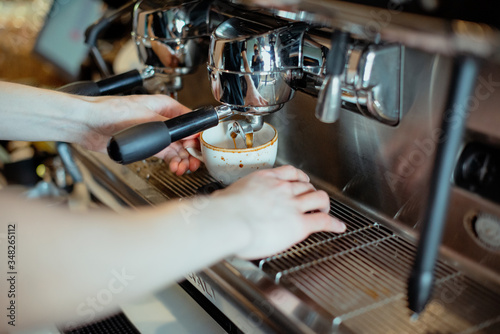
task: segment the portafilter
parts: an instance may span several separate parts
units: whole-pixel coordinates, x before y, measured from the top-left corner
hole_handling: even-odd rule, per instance
[[[262,126],[261,116],[278,110],[293,97],[293,89],[290,84],[294,76],[300,74],[302,63],[302,51],[303,35],[307,27],[303,24],[293,24],[276,28],[237,18],[232,18],[217,26],[211,37],[208,71],[213,94],[224,105],[216,107],[203,107],[164,122],[152,122],[140,124],[124,130],[114,135],[108,145],[108,156],[119,163],[126,164],[145,159],[159,152],[171,143],[217,125],[220,120],[237,113],[248,117],[247,123],[254,132]],[[256,56],[255,50],[262,53],[260,61],[249,59],[249,55]]]
[[[278,110],[293,97],[294,90],[290,84],[294,77],[301,74],[303,55],[303,36],[306,30],[305,24],[290,24],[280,27],[272,27],[259,23],[238,18],[230,18],[218,26],[212,34],[208,67],[209,78],[213,95],[219,102],[231,106],[235,112],[245,115],[257,115],[261,116]]]

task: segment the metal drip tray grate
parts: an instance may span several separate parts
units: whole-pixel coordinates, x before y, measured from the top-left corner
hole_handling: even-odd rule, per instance
[[[348,228],[344,234],[317,233],[287,251],[260,261],[259,268],[276,279],[274,280],[296,294],[312,301],[331,314],[335,325],[341,324],[358,333],[500,333],[500,295],[486,288],[440,261],[436,268],[436,281],[434,297],[426,310],[417,321],[409,321],[410,312],[406,303],[406,283],[416,250],[414,245],[399,237],[387,228],[362,216],[340,203],[331,200],[331,214],[347,222]]]
[[[272,277],[277,283],[308,303],[323,310],[330,315],[334,325],[340,329],[345,327],[356,333],[500,333],[500,295],[487,288],[441,261],[437,264],[434,296],[426,310],[417,321],[412,322],[406,302],[406,284],[416,250],[414,245],[394,233],[388,228],[365,217],[339,202],[331,200],[331,214],[347,222],[348,228],[345,234],[317,233],[286,251],[260,261],[259,266],[261,270]],[[134,163],[128,167],[168,198],[192,197],[201,188],[215,181],[203,170],[180,177],[173,175],[161,161],[151,161]]]
[[[161,192],[165,197],[170,199],[175,198],[193,197],[203,187],[216,181],[203,169],[194,173],[186,174],[182,176],[177,176],[170,172],[167,165],[163,161],[156,159],[148,159],[150,160],[138,162],[128,165],[129,168],[137,173],[141,177],[147,180],[149,185],[152,186]]]

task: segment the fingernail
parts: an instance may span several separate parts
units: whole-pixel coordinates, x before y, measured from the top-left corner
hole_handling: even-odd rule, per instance
[[[345,223],[339,220],[334,218],[333,224],[336,225],[337,228],[335,229],[339,231],[339,233],[342,233],[346,231],[347,227]]]

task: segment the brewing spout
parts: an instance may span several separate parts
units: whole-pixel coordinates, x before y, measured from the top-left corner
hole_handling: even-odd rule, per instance
[[[246,121],[250,124],[254,132],[258,131],[262,128],[264,123],[263,118],[262,116],[256,115],[247,115],[246,117]]]

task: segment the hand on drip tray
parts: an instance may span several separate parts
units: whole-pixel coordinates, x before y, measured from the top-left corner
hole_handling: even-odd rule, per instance
[[[242,220],[248,228],[247,233],[247,243],[237,252],[238,256],[250,259],[262,258],[268,256],[273,255],[290,247],[294,244],[303,240],[312,233],[323,231],[341,233],[345,231],[346,227],[344,223],[329,215],[330,204],[328,193],[316,190],[304,172],[291,166],[283,166],[281,167],[255,172],[241,179],[225,189],[217,191],[212,196],[225,198],[226,206],[223,213],[232,217],[236,220]]]

